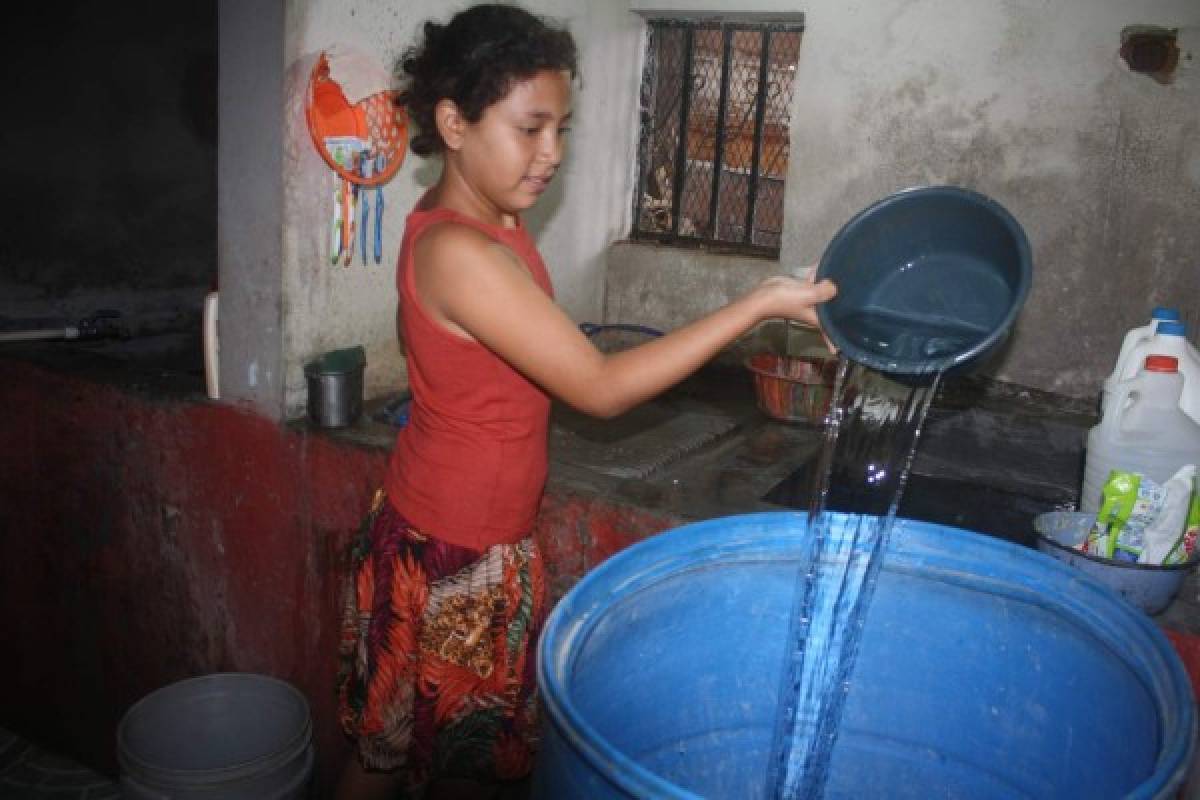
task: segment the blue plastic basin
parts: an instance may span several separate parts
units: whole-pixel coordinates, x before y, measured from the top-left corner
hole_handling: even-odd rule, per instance
[[[1194,743],[1194,711],[1189,680],[1169,642],[1146,617],[1095,581],[1033,550],[954,528],[903,520],[896,524],[867,619],[825,791],[829,798],[1171,797],[1185,779]],[[789,615],[799,567],[797,540],[806,534],[806,514],[782,512],[717,519],[680,528],[629,547],[590,573],[555,607],[541,640],[537,671],[546,711],[543,746],[534,775],[534,796],[544,800],[626,798],[763,798]]]
[[[1031,250],[1022,228],[1007,210],[986,196],[960,187],[938,186],[905,190],[886,197],[854,216],[832,239],[818,264],[817,278],[831,278],[838,286],[837,297],[817,309],[822,328],[841,352],[849,358],[885,373],[927,374],[965,365],[992,351],[1006,337],[1029,291],[1032,265]]]

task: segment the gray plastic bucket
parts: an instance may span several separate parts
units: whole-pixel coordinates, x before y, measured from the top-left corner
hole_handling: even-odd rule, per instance
[[[307,797],[314,758],[309,706],[302,694],[286,682],[268,676],[246,673],[219,673],[180,681],[152,692],[130,708],[119,723],[117,739],[123,797],[139,800],[191,799],[256,800],[291,800]]]

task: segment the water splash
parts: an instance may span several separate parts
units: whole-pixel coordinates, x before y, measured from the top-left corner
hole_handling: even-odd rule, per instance
[[[844,361],[839,364],[830,411],[826,421],[808,513],[808,528],[789,629],[785,667],[767,782],[770,796],[779,800],[812,800],[822,796],[859,645],[867,611],[925,416],[938,385],[940,374],[915,384],[900,384],[864,366]],[[834,518],[824,510],[830,486],[834,480],[857,496],[866,512]]]

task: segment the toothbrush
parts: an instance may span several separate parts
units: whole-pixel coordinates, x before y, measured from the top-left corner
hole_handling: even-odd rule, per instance
[[[354,221],[352,205],[352,194],[349,181],[342,178],[342,232],[343,266],[348,266],[353,244],[353,227]]]
[[[382,180],[376,187],[374,241],[374,260],[376,265],[381,264],[382,252],[382,234],[381,230],[384,207]],[[375,170],[376,174],[382,174],[387,164],[386,154],[381,153],[376,157]]]
[[[342,234],[342,207],[340,187],[334,189],[333,194],[333,209],[330,246],[330,260],[332,265],[337,265],[341,254]]]
[[[335,193],[335,216],[338,226],[337,236],[338,242],[331,260],[335,266],[342,259],[344,265],[348,264],[351,253],[352,243],[351,237],[353,220],[351,207],[350,184],[345,178],[341,178]],[[347,162],[350,158],[344,149],[339,148],[334,150],[334,159],[342,168],[348,168]]]
[[[362,205],[360,237],[361,261],[363,266],[368,265],[368,251],[367,244],[370,204],[367,194],[368,186],[359,187],[360,201]],[[372,171],[374,160],[364,151],[361,155],[359,160],[360,174],[366,181],[372,177]]]
[[[359,186],[347,180],[347,190],[350,198],[349,215],[350,222],[348,236],[348,246],[345,255],[344,266],[349,266],[352,262],[355,250],[357,235],[357,219]]]

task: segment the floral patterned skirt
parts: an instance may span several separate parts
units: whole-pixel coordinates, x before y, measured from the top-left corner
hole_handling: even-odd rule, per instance
[[[430,780],[444,777],[463,778],[486,782],[519,778],[530,772],[538,730],[535,684],[535,648],[545,611],[543,563],[531,537],[510,545],[496,545],[482,552],[449,544],[420,532],[407,522],[379,492],[352,549],[352,573],[344,597],[338,685],[341,724],[356,741],[360,762],[370,770],[405,769],[409,792],[419,797]]]

